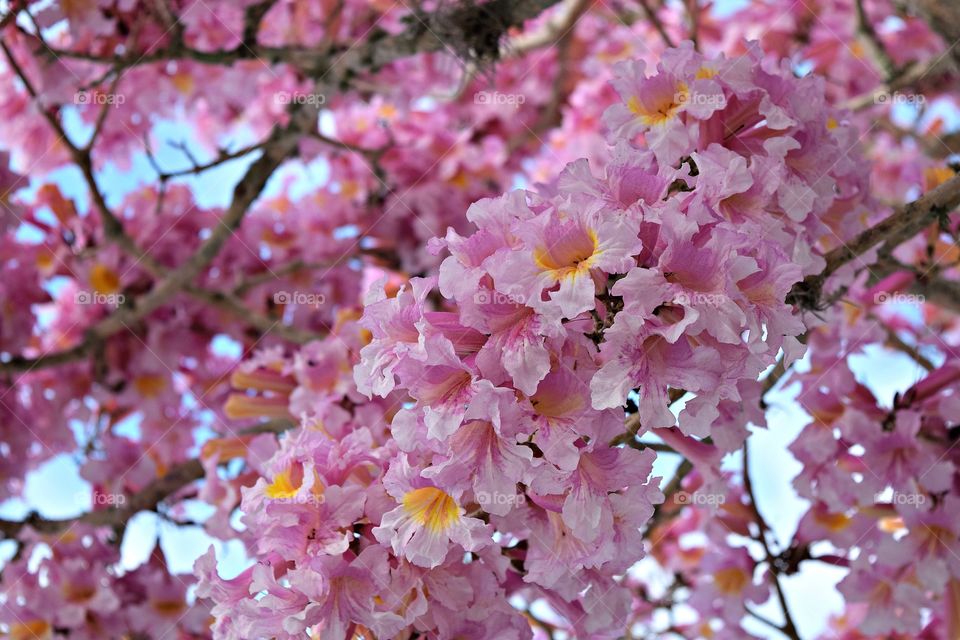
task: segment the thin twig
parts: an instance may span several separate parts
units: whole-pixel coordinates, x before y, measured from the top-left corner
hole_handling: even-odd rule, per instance
[[[41,533],[50,534],[58,533],[78,523],[100,526],[122,527],[136,514],[143,511],[154,511],[159,504],[191,483],[204,477],[205,472],[200,461],[195,458],[175,466],[162,476],[148,484],[141,490],[130,496],[120,505],[89,512],[75,518],[59,519],[44,518],[34,513],[21,521],[0,519],[0,533],[3,538],[14,539],[24,527],[28,526]],[[248,435],[264,433],[281,433],[292,428],[294,424],[288,420],[279,419],[266,422],[238,431],[238,435]]]
[[[887,336],[887,344],[897,350],[911,357],[914,361],[928,372],[935,370],[936,366],[913,346],[907,343],[891,328],[884,324],[883,327]]]
[[[868,49],[870,54],[883,72],[884,78],[888,82],[898,76],[900,70],[891,56],[874,28],[872,23],[866,13],[863,0],[855,0],[855,4],[857,19],[857,31]]]
[[[883,83],[873,90],[852,98],[842,104],[843,108],[857,111],[870,107],[886,103],[889,96],[898,91],[924,84],[928,81],[934,85],[944,76],[952,73],[952,62],[943,56],[939,56],[928,60],[914,63],[900,70],[895,77]]]
[[[760,614],[752,608],[746,605],[745,604],[745,609],[751,617],[773,629],[785,634],[786,632],[785,628],[781,625],[777,624],[768,618]]]
[[[794,622],[780,580],[779,569],[774,561],[775,557],[771,550],[766,538],[769,528],[759,510],[754,493],[750,477],[749,464],[748,443],[745,442],[742,449],[743,455],[743,475],[744,487],[750,501],[751,508],[756,520],[759,530],[756,539],[762,546],[770,568],[770,572],[777,596],[786,622],[780,629],[783,633],[793,640],[801,640]]]
[[[647,19],[654,27],[663,40],[667,47],[672,48],[676,46],[656,12],[649,4],[648,0],[638,0],[639,3]]]
[[[700,17],[700,9],[699,0],[685,0],[686,10],[690,25],[689,37],[694,46],[694,50],[700,51],[699,39]]]
[[[192,165],[188,168],[172,171],[160,171],[158,165],[154,164],[154,168],[158,174],[158,178],[161,182],[170,180],[176,178],[197,175],[230,161],[240,158],[256,151],[262,148],[266,141],[262,141],[246,146],[231,152],[220,150],[216,157],[212,160],[204,163],[199,163],[192,159]]]

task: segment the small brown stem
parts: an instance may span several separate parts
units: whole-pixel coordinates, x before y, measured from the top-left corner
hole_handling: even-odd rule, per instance
[[[751,508],[756,520],[759,530],[756,538],[763,548],[770,570],[774,587],[785,618],[785,624],[779,629],[792,640],[801,640],[794,622],[780,580],[779,569],[774,561],[776,556],[772,553],[766,538],[769,527],[759,510],[754,493],[750,477],[749,464],[748,443],[744,442],[743,449],[743,460],[742,458],[744,487],[750,501]]]

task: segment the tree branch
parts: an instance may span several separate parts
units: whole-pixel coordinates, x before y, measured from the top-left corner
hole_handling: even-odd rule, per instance
[[[887,50],[866,13],[863,0],[855,0],[855,6],[857,18],[857,32],[868,49],[870,54],[882,71],[885,79],[889,81],[899,75],[899,69]]]
[[[921,354],[917,348],[907,343],[891,328],[883,324],[884,331],[887,335],[887,345],[909,356],[919,365],[929,373],[937,368],[931,361]]]
[[[883,103],[884,98],[894,93],[908,88],[919,92],[928,83],[934,85],[945,76],[952,73],[952,62],[939,55],[931,60],[916,62],[900,70],[898,74],[873,90],[852,98],[841,104],[843,108],[856,111]]]
[[[878,224],[866,230],[848,243],[836,248],[825,255],[826,267],[818,274],[807,276],[804,280],[794,285],[787,297],[787,302],[804,308],[814,309],[818,307],[823,286],[826,280],[844,265],[879,245],[881,253],[890,251],[948,213],[960,203],[960,176],[954,176],[918,199],[900,208]]]
[[[654,27],[666,46],[671,48],[676,46],[656,12],[656,10],[650,6],[648,0],[638,0],[639,3],[647,19]]]
[[[147,293],[88,328],[81,343],[65,350],[34,357],[16,356],[0,364],[0,372],[16,372],[51,366],[81,359],[103,340],[145,317],[195,280],[210,263],[239,224],[275,169],[295,150],[299,135],[316,129],[318,107],[294,104],[287,126],[277,126],[262,146],[262,154],[250,167],[235,187],[232,201],[218,225],[194,254],[162,279]],[[327,76],[326,81],[336,86],[345,82],[362,69],[377,69],[395,60],[419,53],[436,51],[446,46],[440,33],[453,38],[461,37],[473,50],[483,52],[491,38],[499,51],[499,39],[508,30],[536,16],[559,0],[495,0],[481,5],[469,5],[427,15],[396,36],[374,34],[362,44],[340,52],[334,47],[315,60],[299,60],[313,78]],[[232,59],[256,58],[260,47],[251,48],[244,43],[224,55],[189,50],[176,38],[168,47],[147,55],[131,54],[121,57],[102,57],[51,48],[41,41],[50,53],[113,65],[116,72],[143,63],[190,57],[199,61],[221,64]],[[72,143],[53,113],[41,111],[67,143],[91,190],[107,235],[127,251],[147,264],[150,259],[125,234],[119,221],[108,208],[96,186],[89,154]],[[4,42],[0,41],[1,46],[33,98],[37,95]],[[235,308],[228,294],[220,294],[220,305]],[[477,24],[486,24],[487,28],[478,30]]]
[[[420,53],[434,52],[448,47],[472,56],[495,58],[500,38],[509,30],[540,14],[560,0],[493,0],[482,4],[468,4],[417,16],[404,31],[391,36],[382,31],[373,31],[363,43],[319,48],[287,47],[266,47],[249,38],[248,28],[242,42],[231,50],[203,51],[188,47],[176,33],[170,43],[152,52],[137,51],[117,56],[107,56],[51,47],[41,42],[46,51],[53,56],[77,59],[109,65],[113,74],[140,65],[186,59],[205,64],[220,65],[247,60],[256,60],[274,64],[289,63],[309,78],[331,77],[348,79],[364,70],[377,70],[394,61]],[[255,9],[265,3],[259,3],[247,9]]]
[[[923,18],[929,25],[931,29],[942,37],[948,48],[944,56],[951,56],[954,64],[960,66],[960,50],[956,44],[960,39],[960,5],[954,0],[897,0],[897,4],[901,5]]]
[[[124,504],[89,512],[75,518],[59,519],[46,519],[32,512],[25,520],[19,521],[0,519],[0,534],[7,539],[14,539],[24,527],[28,526],[41,533],[48,534],[57,534],[76,524],[85,524],[96,526],[122,527],[139,512],[155,510],[160,503],[189,484],[204,477],[204,470],[199,460],[193,459],[177,465],[133,495],[128,496]],[[279,419],[256,425],[238,432],[239,436],[265,433],[281,433],[295,426],[289,420]]]
[[[147,316],[180,291],[186,289],[214,259],[224,244],[237,228],[275,170],[296,148],[299,132],[311,130],[316,124],[316,108],[303,105],[294,105],[289,124],[275,128],[264,144],[262,155],[251,165],[235,187],[230,205],[216,226],[194,254],[156,283],[151,290],[134,300],[131,305],[121,307],[86,330],[81,343],[69,349],[32,358],[18,356],[0,364],[0,371],[24,371],[79,359],[85,356],[93,346]],[[121,247],[131,251],[148,265],[153,261],[133,244],[121,239]],[[120,227],[107,234],[114,239],[129,238]],[[92,178],[92,166],[81,158],[81,171]],[[111,213],[106,219],[116,220]]]
[[[780,628],[783,633],[793,640],[801,640],[794,622],[780,581],[779,568],[774,561],[776,556],[772,553],[766,538],[766,534],[769,528],[761,514],[757,505],[750,477],[749,466],[748,445],[745,441],[743,448],[743,473],[744,487],[750,501],[751,508],[759,528],[759,532],[756,538],[763,548],[767,559],[776,593],[784,615],[785,621],[784,625]]]

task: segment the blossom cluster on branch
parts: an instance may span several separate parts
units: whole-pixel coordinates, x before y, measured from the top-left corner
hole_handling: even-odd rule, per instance
[[[650,477],[654,453],[615,444],[625,428],[624,404],[635,388],[640,426],[674,439],[712,436],[717,454],[738,450],[746,437],[744,407],[759,396],[758,376],[783,352],[787,364],[799,354],[804,324],[784,298],[803,275],[823,268],[813,251],[816,237],[832,233],[830,211],[863,206],[865,179],[852,128],[825,104],[821,80],[794,78],[787,67],[764,65],[759,51],[729,59],[705,59],[688,45],[665,52],[661,63],[648,78],[641,63],[622,63],[613,76],[621,101],[603,115],[613,152],[601,178],[594,175],[586,159],[569,164],[551,185],[475,202],[466,213],[475,230],[465,237],[452,229],[429,245],[434,252],[448,251],[436,278],[415,278],[388,294],[386,278],[373,286],[358,325],[370,333],[354,371],[356,388],[338,386],[333,375],[313,390],[311,407],[289,398],[305,421],[302,432],[286,438],[264,464],[266,478],[244,491],[241,506],[261,564],[226,584],[217,578],[207,555],[200,590],[214,598],[222,637],[241,638],[276,633],[278,618],[291,639],[313,627],[329,638],[348,637],[361,627],[388,638],[404,629],[447,637],[527,637],[530,628],[508,598],[545,599],[572,624],[577,637],[613,634],[627,625],[632,598],[620,578],[644,554],[640,531],[663,497]],[[362,341],[356,327],[344,330],[299,354],[324,372],[346,368]],[[343,416],[340,403],[359,394],[381,397],[369,425],[357,412]],[[671,388],[693,394],[677,420],[668,408]],[[744,611],[726,604],[717,614],[735,629]],[[454,593],[427,597],[431,585],[461,584]],[[250,594],[271,590],[275,580],[290,585],[272,597],[251,599]],[[751,577],[727,579],[756,596]]]
[[[379,1],[357,0],[13,0],[0,7],[0,452],[0,636],[20,640],[258,638],[791,638],[948,640],[960,636],[960,522],[957,518],[960,271],[960,179],[956,173],[960,12],[946,1],[837,0],[725,3],[600,0]],[[814,620],[795,586],[814,579],[839,601],[830,620]],[[68,466],[84,481],[34,504],[38,476]],[[801,499],[789,524],[769,496],[790,489]],[[788,458],[799,465],[791,478],[757,474]],[[172,542],[171,530],[203,537],[198,549]],[[53,517],[46,500],[80,515]]]

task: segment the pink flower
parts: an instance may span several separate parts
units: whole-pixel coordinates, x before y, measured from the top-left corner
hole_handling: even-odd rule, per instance
[[[448,229],[446,238],[435,245],[435,251],[445,246],[452,254],[443,260],[439,270],[439,287],[444,296],[463,302],[472,298],[486,272],[484,262],[498,251],[515,245],[517,241],[512,230],[516,224],[523,224],[534,215],[527,205],[525,192],[516,190],[497,198],[484,199],[472,204],[467,211],[467,219],[477,226],[477,230],[468,237],[460,236],[454,229]]]
[[[622,405],[631,389],[638,388],[640,396],[639,409],[641,423],[645,429],[675,424],[675,418],[668,408],[668,388],[682,389],[693,392],[712,389],[719,383],[722,368],[720,362],[709,350],[697,349],[686,339],[669,339],[677,334],[675,325],[684,321],[683,313],[667,312],[648,323],[627,314],[618,315],[614,324],[606,333],[606,340],[600,348],[606,361],[591,381],[592,404],[595,409],[614,408]]]
[[[721,617],[727,623],[736,625],[743,618],[745,606],[749,603],[760,604],[766,601],[770,595],[770,587],[755,579],[756,564],[745,548],[726,548],[709,550],[700,567],[705,579],[699,582],[691,597],[691,603],[697,610]]]
[[[894,569],[884,565],[870,565],[865,556],[861,556],[852,564],[850,573],[838,584],[838,589],[849,603],[867,603],[868,612],[860,627],[860,632],[872,635],[885,635],[891,633],[915,634],[919,629],[921,621],[921,610],[927,603],[923,593],[917,584],[908,577],[909,567]]]
[[[555,309],[565,318],[572,318],[594,307],[596,284],[593,277],[595,273],[624,273],[634,264],[632,256],[640,251],[640,243],[634,231],[621,219],[607,215],[604,208],[591,199],[572,199],[567,202],[558,202],[516,231],[522,242],[520,249],[501,251],[487,259],[487,268],[493,277],[496,290],[506,295],[514,296],[539,312],[548,314]]]
[[[413,398],[417,400],[422,411],[429,436],[440,440],[448,438],[462,422],[469,408],[477,396],[486,397],[494,393],[494,388],[489,381],[480,378],[476,372],[457,357],[452,344],[440,335],[425,342],[426,355],[422,360],[408,359],[403,361],[397,369],[397,374]]]
[[[370,545],[352,559],[335,555],[314,557],[289,574],[291,584],[302,590],[311,599],[301,615],[306,623],[318,622],[312,627],[313,633],[322,633],[322,637],[334,640],[346,640],[350,638],[355,625],[359,624],[369,629],[379,637],[391,637],[407,624],[404,618],[390,610],[385,608],[379,594],[391,591],[390,562],[388,552],[380,546]]]
[[[442,563],[453,543],[470,552],[486,544],[489,534],[483,521],[464,515],[465,511],[457,502],[455,498],[437,487],[424,486],[410,490],[403,494],[400,505],[383,516],[380,526],[373,529],[373,535],[383,544],[389,545],[397,555],[401,555],[416,565],[431,568]]]
[[[593,451],[582,453],[577,467],[566,481],[571,486],[561,508],[564,521],[575,535],[586,541],[592,541],[610,531],[613,524],[613,514],[609,497],[612,493],[639,479],[646,480],[650,473],[655,455],[652,451],[639,452],[629,448],[600,448]]]
[[[464,322],[490,334],[488,339],[477,355],[477,365],[484,377],[499,385],[509,380],[519,390],[528,395],[535,393],[538,385],[550,369],[550,351],[547,346],[547,338],[562,338],[564,333],[557,323],[549,321],[529,307],[512,298],[490,288],[480,287],[472,300],[461,302],[461,314]]]
[[[395,387],[394,368],[408,356],[423,357],[423,347],[420,343],[421,336],[418,324],[422,319],[425,310],[424,300],[433,285],[429,280],[415,279],[410,282],[411,290],[401,289],[394,298],[387,298],[383,281],[368,293],[362,325],[371,331],[373,340],[361,350],[361,361],[354,372],[357,389],[369,397],[374,394],[385,396]]]
[[[613,83],[623,103],[611,105],[604,114],[604,121],[610,131],[610,137],[631,140],[637,133],[644,132],[644,141],[662,165],[674,166],[693,149],[696,130],[693,126],[694,120],[707,120],[717,111],[727,107],[727,98],[718,80],[731,73],[732,64],[722,60],[706,60],[694,51],[691,43],[686,42],[681,47],[665,53],[653,76],[646,77],[644,61],[629,61],[615,65]]]
[[[531,433],[536,444],[546,460],[567,471],[577,468],[580,452],[576,444],[584,435],[591,440],[603,437],[604,432],[598,427],[606,416],[591,409],[589,389],[584,380],[570,369],[568,364],[558,362],[555,367],[542,381],[534,394],[529,397],[530,413],[524,417],[522,430]],[[612,418],[620,423],[619,416]]]
[[[690,98],[690,88],[686,79],[658,69],[659,73],[650,77],[645,76],[645,63],[641,60],[620,63],[614,69],[614,85],[623,102],[611,106],[604,114],[604,122],[609,129],[612,137],[631,140],[639,133],[645,133],[645,142],[657,155],[658,160],[663,164],[671,165],[689,149],[692,140],[682,115]]]
[[[491,543],[490,531],[485,523],[479,519],[467,516],[465,510],[459,503],[461,492],[437,487],[425,480],[418,469],[410,465],[406,454],[400,454],[394,461],[384,480],[385,487],[397,506],[383,515],[380,525],[372,529],[372,533],[378,542],[391,548],[396,555],[401,556],[420,567],[432,568],[442,564],[451,548],[456,544],[468,551],[475,551]]]
[[[532,465],[532,453],[530,448],[519,445],[501,436],[491,421],[473,420],[463,424],[449,439],[449,452],[444,460],[435,463],[423,472],[423,476],[443,486],[469,486],[478,504],[490,514],[503,515],[525,499],[517,494],[517,482],[528,482],[528,465]]]

